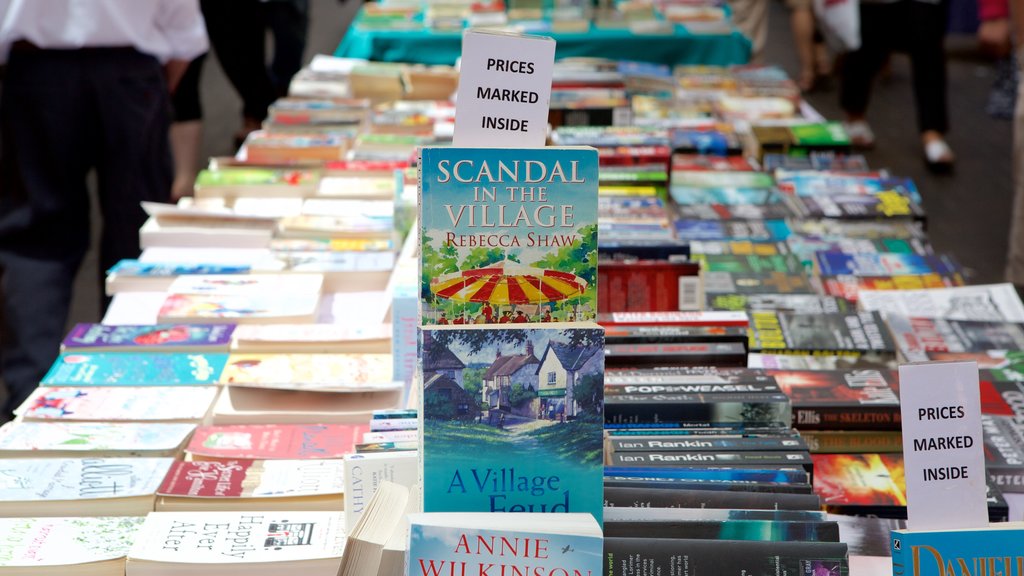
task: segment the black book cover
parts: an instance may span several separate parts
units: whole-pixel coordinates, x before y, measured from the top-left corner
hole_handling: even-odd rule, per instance
[[[730,367],[745,367],[747,363],[747,344],[736,342],[703,342],[636,344],[620,344],[606,345],[606,365],[607,369],[625,368],[688,366],[701,366],[710,365]]]
[[[773,394],[779,394],[784,393],[779,385],[769,377],[743,382],[712,383],[708,382],[672,382],[672,378],[664,378],[662,382],[628,383],[624,379],[616,378],[609,374],[606,378],[606,395],[663,396],[667,395],[745,393],[758,394],[768,393]]]
[[[723,540],[699,540],[648,538],[613,538],[605,538],[605,552],[606,576],[678,575],[689,574],[695,575],[712,574],[719,576],[770,576],[791,575],[848,576],[847,546],[841,543],[819,542],[770,542]]]
[[[609,455],[609,465],[616,467],[627,467],[642,468],[646,467],[669,468],[678,466],[749,467],[765,468],[801,466],[810,473],[813,469],[813,460],[808,452],[711,452],[685,451],[683,452],[629,452],[613,453]]]
[[[809,484],[793,484],[758,482],[711,480],[710,479],[683,481],[675,479],[643,478],[627,478],[605,477],[604,487],[673,489],[684,490],[706,490],[736,492],[769,492],[791,494],[813,494],[813,487]]]
[[[801,430],[901,430],[901,416],[898,394],[898,373],[893,370],[860,369],[856,370],[774,370],[770,371],[782,389],[792,400],[795,427]]]
[[[984,440],[984,453],[986,461],[986,470],[990,482],[1002,492],[1024,494],[1024,427],[1014,417],[1004,416],[995,416],[983,414],[982,421]]]
[[[711,394],[609,394],[605,399],[605,417],[606,427],[617,428],[646,427],[681,428],[733,426],[738,427],[765,427],[790,428],[792,413],[789,399],[785,394],[763,393],[715,393]]]
[[[697,490],[683,490],[648,488],[630,488],[608,487],[604,489],[605,507],[689,508],[707,508],[808,510],[820,510],[821,502],[817,495],[747,492],[728,492]]]
[[[678,326],[613,326],[605,328],[605,345],[642,344],[711,342],[722,343],[738,343],[746,346],[748,342],[748,333],[746,328],[735,326],[700,326],[696,327]]]
[[[807,447],[802,438],[789,436],[728,438],[683,436],[684,437],[617,437],[609,438],[608,444],[610,451],[614,453],[635,452],[667,452],[684,451],[688,452],[721,451],[741,452],[748,451],[806,451]]]

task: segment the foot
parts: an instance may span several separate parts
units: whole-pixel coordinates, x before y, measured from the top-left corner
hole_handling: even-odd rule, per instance
[[[875,144],[875,136],[869,124],[863,119],[847,121],[844,126],[854,148],[863,150],[873,148]]]
[[[925,160],[929,168],[935,172],[947,172],[951,170],[955,161],[955,157],[950,147],[941,136],[924,138],[924,148]]]

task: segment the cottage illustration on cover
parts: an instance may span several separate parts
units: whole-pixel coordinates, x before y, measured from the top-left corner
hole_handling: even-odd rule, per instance
[[[585,148],[491,149],[424,148],[421,163],[421,305],[423,324],[498,324],[593,320],[596,314],[598,161],[596,150]]]
[[[603,331],[595,325],[542,327],[535,324],[528,327],[482,329],[478,327],[424,328],[423,333],[423,451],[426,511],[591,512],[600,520],[602,503],[603,353]]]

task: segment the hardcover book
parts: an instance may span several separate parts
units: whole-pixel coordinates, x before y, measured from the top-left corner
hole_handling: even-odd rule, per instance
[[[160,423],[109,423],[21,422],[15,421],[0,427],[0,457],[109,457],[142,456],[155,457],[176,455],[185,441],[195,428],[194,424]]]
[[[0,460],[0,517],[82,516],[141,516],[152,510],[155,491],[174,462],[172,458],[12,458]]]
[[[72,353],[61,354],[42,380],[41,386],[206,386],[216,384],[228,359],[228,354],[177,353]]]
[[[125,558],[144,521],[142,517],[110,517],[76,518],[64,517],[44,518],[26,517],[0,519],[0,550],[5,551],[0,556],[0,572],[12,574],[85,574],[100,576],[113,576],[124,574]]]
[[[591,322],[482,330],[460,326],[424,328],[422,332],[423,384],[420,392],[423,434],[424,511],[551,512],[588,512],[600,519],[602,466],[604,342],[602,329]]]
[[[521,514],[496,518],[494,514],[474,513],[434,513],[430,514],[413,514],[409,516],[408,574],[419,576],[434,574],[482,574],[488,572],[510,574],[514,573],[599,575],[603,573],[603,544],[601,528],[590,515],[582,514],[561,514],[557,515]]]
[[[65,338],[61,345],[62,352],[127,352],[138,351],[153,352],[157,351],[178,352],[227,352],[231,344],[235,327],[229,324],[213,325],[191,324],[121,325],[117,326],[100,324],[80,323],[75,326]]]
[[[218,392],[217,388],[212,386],[195,387],[42,387],[37,389],[16,412],[24,420],[56,421],[165,422],[198,422],[206,416]]]
[[[425,324],[521,323],[593,319],[597,310],[597,228],[598,160],[596,150],[584,148],[494,149],[426,148],[422,150],[420,192],[421,276],[421,313]]]
[[[222,460],[245,459],[261,460],[274,459],[337,459],[353,452],[356,442],[370,428],[366,425],[281,424],[272,425],[201,426],[197,428],[186,450],[193,460]]]

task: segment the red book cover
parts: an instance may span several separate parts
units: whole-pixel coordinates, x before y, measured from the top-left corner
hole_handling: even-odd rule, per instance
[[[244,490],[243,485],[249,470],[254,464],[254,460],[229,460],[225,461],[176,462],[169,471],[157,493],[161,495],[199,497],[242,497]]]
[[[827,507],[849,511],[860,509],[875,512],[897,512],[906,507],[905,471],[902,454],[813,454],[814,468],[813,488]]]
[[[156,494],[163,496],[201,498],[247,498],[309,496],[339,494],[343,493],[343,460],[269,460],[259,461],[240,459],[233,460],[186,462],[175,462]]]
[[[671,170],[677,171],[756,171],[755,167],[744,156],[723,156],[700,154],[677,153],[671,156]]]
[[[202,426],[197,429],[186,450],[196,457],[204,459],[313,459],[338,458],[355,452],[355,445],[365,432],[370,430],[369,425],[331,425],[312,424],[308,425],[254,425]]]

